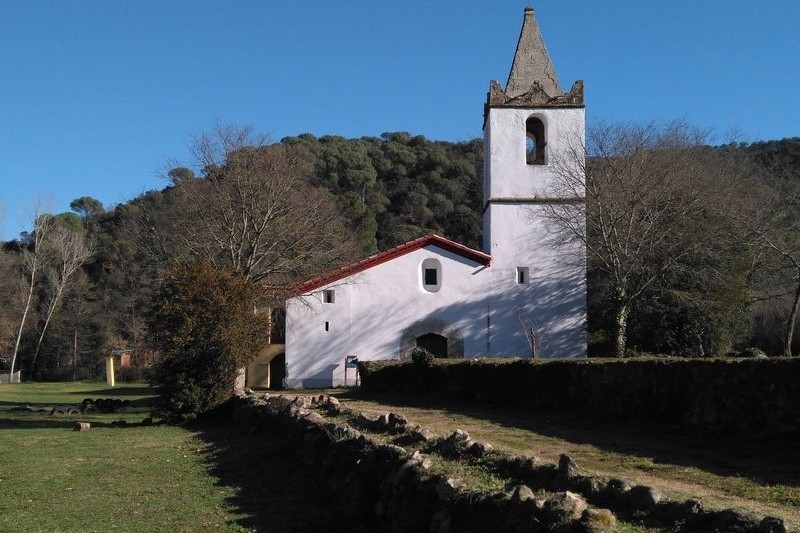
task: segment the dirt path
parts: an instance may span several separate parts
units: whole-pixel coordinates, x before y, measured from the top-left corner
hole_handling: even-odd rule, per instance
[[[625,478],[632,482],[656,487],[674,499],[696,498],[709,508],[739,507],[759,515],[780,516],[791,529],[800,529],[800,455],[795,441],[766,441],[757,437],[736,439],[684,434],[667,428],[645,428],[634,426],[614,426],[567,415],[554,415],[455,403],[411,402],[383,397],[366,399],[334,391],[348,407],[375,414],[391,411],[402,413],[413,422],[444,436],[459,428],[467,431],[473,438],[491,443],[496,449],[510,453],[534,456],[556,462],[561,454],[568,454],[585,472],[604,476]]]

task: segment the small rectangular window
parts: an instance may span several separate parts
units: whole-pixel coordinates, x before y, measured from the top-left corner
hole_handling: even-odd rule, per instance
[[[324,327],[326,332],[330,331],[329,330],[329,323],[330,322],[326,321]]]
[[[516,272],[516,284],[529,284],[529,267],[517,267]]]
[[[437,268],[425,268],[424,273],[424,285],[437,285],[438,283]]]
[[[331,289],[327,290],[323,290],[323,302],[326,303],[334,303],[335,301],[335,291]]]

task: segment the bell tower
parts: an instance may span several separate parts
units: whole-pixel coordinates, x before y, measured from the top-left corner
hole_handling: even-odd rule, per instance
[[[518,318],[496,316],[495,324],[506,324],[504,332],[500,326],[491,330],[490,352],[497,355],[511,355],[512,345],[507,339],[515,337],[518,346],[520,330],[528,337],[535,337],[540,346],[538,350],[543,357],[563,357],[586,356],[585,321],[586,317],[585,250],[580,244],[561,242],[553,224],[553,212],[561,206],[583,211],[583,191],[561,186],[566,173],[583,184],[585,124],[583,81],[576,81],[568,93],[563,91],[539,30],[532,7],[525,7],[521,31],[505,90],[497,81],[491,80],[484,112],[484,251],[492,256],[492,283],[496,301],[489,316],[507,313],[502,306],[511,307]]]

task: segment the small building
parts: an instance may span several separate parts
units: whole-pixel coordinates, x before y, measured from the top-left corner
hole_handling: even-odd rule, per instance
[[[586,285],[585,248],[573,242],[560,242],[552,221],[553,210],[565,206],[583,213],[583,191],[566,194],[557,182],[561,172],[582,173],[585,118],[582,81],[577,81],[569,92],[563,92],[531,9],[527,8],[506,88],[493,80],[484,107],[484,249],[474,250],[433,233],[377,254],[299,286],[296,296],[286,301],[285,382],[289,388],[314,388],[344,385],[346,357],[354,356],[361,360],[407,359],[416,346],[428,350],[437,357],[586,357]]]

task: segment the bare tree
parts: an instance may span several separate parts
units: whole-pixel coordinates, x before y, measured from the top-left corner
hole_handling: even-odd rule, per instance
[[[43,270],[45,283],[44,320],[36,346],[31,364],[31,370],[35,370],[37,361],[46,332],[53,316],[61,301],[68,283],[73,276],[92,256],[93,251],[83,231],[71,228],[64,224],[56,223],[51,229],[42,243],[44,247]]]
[[[588,130],[586,146],[577,141],[553,158],[554,192],[559,197],[578,198],[585,196],[586,206],[553,204],[548,206],[548,215],[562,239],[577,240],[585,245],[590,267],[599,269],[606,278],[614,312],[614,351],[616,356],[623,356],[626,350],[628,321],[632,304],[672,274],[686,268],[690,258],[706,251],[701,249],[714,239],[725,238],[712,222],[726,209],[738,181],[736,169],[720,152],[707,147],[708,134],[677,121],[662,127],[657,125],[601,124]]]
[[[761,252],[757,258],[757,281],[761,288],[761,297],[773,304],[788,297],[789,303],[783,319],[784,327],[782,333],[783,356],[793,356],[793,342],[800,305],[800,217],[798,213],[800,206],[800,184],[794,174],[796,170],[788,168],[779,158],[761,163],[765,171],[760,174],[747,195],[743,196],[737,220],[746,227]]]
[[[34,230],[26,236],[22,243],[23,262],[26,280],[26,296],[14,344],[9,375],[9,382],[13,381],[13,375],[22,337],[29,314],[31,310],[36,286],[44,261],[43,245],[54,225],[54,220],[51,214],[42,214],[37,210],[34,216]]]
[[[346,259],[352,259],[353,240],[346,230],[334,199],[328,191],[310,184],[312,169],[308,154],[302,147],[268,143],[266,138],[254,135],[251,128],[217,125],[212,133],[195,138],[191,148],[204,177],[194,179],[189,172],[181,172],[181,180],[173,179],[177,208],[170,231],[179,244],[174,250],[185,250],[192,256],[207,259],[214,265],[236,272],[253,281],[278,285],[288,285],[295,280],[324,272]]]

